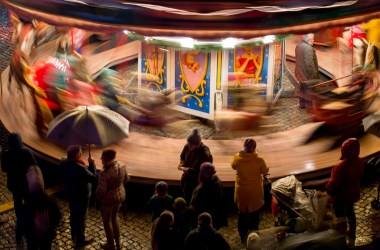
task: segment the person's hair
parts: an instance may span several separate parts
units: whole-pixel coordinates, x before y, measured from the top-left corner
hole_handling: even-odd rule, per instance
[[[171,211],[165,210],[160,214],[160,215],[154,222],[151,234],[152,238],[152,240],[160,240],[162,232],[163,234],[164,232],[164,231],[169,229],[173,221],[174,223],[174,215]]]
[[[106,149],[104,150],[103,150],[101,158],[104,160],[108,162],[114,160],[116,157],[116,151],[113,149]]]
[[[314,39],[314,34],[313,33],[309,33],[304,35],[303,34],[302,39],[303,41],[307,42],[311,39]]]
[[[212,218],[210,214],[206,212],[201,213],[198,217],[198,226],[201,228],[207,228],[212,227]]]
[[[201,142],[201,135],[200,137],[198,129],[193,129],[193,130],[189,136],[187,138],[188,143],[192,145],[199,145]]]
[[[165,225],[167,226],[172,222],[174,221],[174,215],[171,211],[167,210],[164,210],[160,215],[158,219],[158,223],[165,226]]]
[[[251,138],[249,138],[245,140],[244,145],[244,151],[248,152],[252,152],[256,149],[256,145],[257,145],[255,140]]]
[[[75,160],[77,157],[78,153],[82,152],[81,151],[81,146],[79,145],[72,145],[67,148],[67,159],[70,160]]]

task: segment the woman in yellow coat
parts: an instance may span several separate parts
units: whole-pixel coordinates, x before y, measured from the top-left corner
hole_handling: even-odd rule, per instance
[[[264,203],[263,175],[268,174],[269,169],[264,160],[256,151],[256,141],[250,138],[244,142],[244,150],[237,153],[234,157],[231,165],[234,170],[236,170],[235,193],[234,198],[239,210],[238,223],[238,229],[242,242],[245,242],[249,231],[252,230],[258,230],[261,208],[263,207]]]

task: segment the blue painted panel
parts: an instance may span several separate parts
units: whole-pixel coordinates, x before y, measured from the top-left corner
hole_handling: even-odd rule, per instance
[[[178,101],[177,105],[191,110],[198,111],[203,113],[210,114],[210,63],[211,57],[210,53],[195,51],[175,51],[175,88],[178,90],[175,97]],[[192,53],[193,62],[186,64],[187,53]]]
[[[167,53],[158,46],[152,45],[148,45],[145,43],[142,44],[141,63],[141,88],[147,88],[151,89],[155,91],[161,91],[167,89]]]
[[[236,48],[238,49],[228,51],[228,79],[231,84],[231,82],[238,88],[244,85],[244,80],[240,81],[236,79],[238,78],[234,72],[237,71],[236,64],[238,60],[242,66],[244,61],[239,61],[238,57],[244,54],[242,48]],[[257,82],[263,84],[268,84],[268,63],[269,45],[264,46],[260,46],[251,48],[253,54],[264,57],[263,58],[261,72],[259,76],[261,79]],[[229,106],[233,105],[232,94],[228,93],[227,101],[227,105]],[[262,95],[266,95],[266,91],[259,93]],[[254,69],[254,73],[258,73],[258,69]],[[251,83],[246,85],[254,84],[252,79]],[[252,73],[251,71],[246,74]]]

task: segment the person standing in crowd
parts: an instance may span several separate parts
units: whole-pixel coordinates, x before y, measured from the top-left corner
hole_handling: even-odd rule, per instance
[[[194,189],[192,198],[191,202],[191,206],[194,210],[197,216],[203,212],[208,212],[212,217],[213,225],[215,229],[219,229],[224,226],[227,226],[227,221],[228,215],[224,195],[222,183],[216,173],[215,167],[210,162],[206,162],[201,165],[199,178],[200,182],[198,186]]]
[[[313,47],[314,39],[314,34],[310,33],[302,36],[302,41],[296,46],[295,51],[295,61],[296,59],[295,68],[295,76],[298,82],[300,87],[299,92],[299,108],[307,108],[310,104],[310,100],[306,97],[307,81],[320,79],[318,63],[316,53]]]
[[[161,213],[165,210],[173,211],[174,207],[174,200],[172,196],[168,194],[168,185],[167,183],[163,181],[158,181],[155,186],[155,190],[153,196],[149,199],[148,204],[150,207],[152,211],[152,221],[159,217]]]
[[[179,250],[181,250],[184,248],[184,244],[186,237],[191,230],[196,227],[194,211],[188,207],[186,202],[184,198],[180,197],[177,197],[174,202],[174,225],[173,227],[176,233],[178,241]]]
[[[261,209],[265,203],[264,198],[263,176],[269,173],[269,169],[264,160],[263,157],[256,152],[256,140],[249,138],[245,140],[243,151],[238,152],[234,157],[231,164],[233,169],[236,170],[235,192],[234,197],[235,202],[239,210],[238,221],[238,229],[241,240],[245,243],[247,238],[248,232],[251,230],[258,230],[259,226]]]
[[[180,163],[178,169],[183,171],[181,179],[181,186],[186,202],[190,204],[191,199],[194,188],[198,185],[198,182],[200,165],[205,162],[213,163],[213,158],[209,149],[206,145],[201,142],[201,137],[199,134],[198,129],[194,129],[187,139],[187,143],[184,147],[181,153],[180,158]]]
[[[115,160],[116,156],[116,151],[112,149],[107,149],[102,152],[101,158],[103,166],[103,171],[99,173],[98,186],[96,192],[96,198],[100,201],[101,207],[101,214],[102,216],[104,229],[106,234],[107,242],[100,243],[103,249],[115,249],[114,241],[116,244],[116,249],[121,249],[120,232],[120,228],[118,216],[118,213],[122,203],[126,199],[125,190],[125,186],[129,178],[126,166],[124,163]]]
[[[198,215],[198,227],[190,232],[186,238],[184,246],[186,250],[197,250],[201,249],[216,250],[232,250],[229,244],[226,240],[221,233],[215,230],[212,225],[212,218],[210,214],[205,212]]]
[[[2,170],[7,173],[7,187],[13,196],[14,208],[16,216],[16,242],[20,244],[25,233],[25,220],[25,206],[24,206],[27,202],[29,190],[28,189],[27,172],[30,166],[34,166],[38,167],[36,160],[31,150],[23,145],[22,138],[20,134],[16,132],[11,132],[8,137],[8,150],[3,153],[2,160]]]
[[[26,206],[26,226],[27,246],[28,250],[39,250],[37,249],[50,250],[52,243],[56,235],[56,229],[61,219],[61,214],[57,204],[54,200],[49,198],[45,192],[45,191],[41,189],[37,189],[30,194],[30,199],[34,202],[29,202]]]
[[[96,169],[93,158],[90,155],[88,159],[89,164],[88,168],[82,158],[82,151],[80,145],[73,145],[68,147],[67,152],[67,159],[62,162],[60,166],[62,172],[65,192],[69,200],[70,214],[70,220],[71,236],[77,247],[81,247],[92,243],[94,239],[85,237],[86,220],[89,202],[91,196],[92,184],[97,183],[97,177],[95,174]]]
[[[349,244],[351,245],[355,243],[356,235],[356,217],[354,209],[354,203],[360,199],[360,187],[361,181],[364,171],[364,161],[359,157],[360,151],[360,142],[355,138],[350,138],[343,142],[341,149],[341,157],[339,162],[333,167],[330,178],[326,185],[326,190],[332,200],[334,212],[338,220],[336,227],[337,231],[346,235],[347,225],[348,222],[348,236]]]
[[[152,250],[177,250],[181,248],[178,244],[176,232],[173,228],[174,220],[174,216],[172,212],[165,210],[160,215],[152,224],[151,237]]]

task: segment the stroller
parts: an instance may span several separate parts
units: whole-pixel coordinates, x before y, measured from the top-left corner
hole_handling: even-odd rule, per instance
[[[339,234],[336,230],[332,229],[333,221],[333,213],[328,201],[328,196],[326,193],[312,189],[303,189],[302,184],[294,175],[282,178],[272,183],[272,213],[275,218],[275,226],[280,227],[284,226],[288,227],[288,237],[283,237],[284,239],[280,241],[277,249],[283,250],[306,249],[342,249],[346,247],[346,240],[344,235]]]
[[[271,205],[272,209],[272,213],[275,219],[275,226],[287,226],[296,233],[300,233],[310,229],[317,230],[328,227],[325,220],[329,210],[328,197],[326,193],[315,190],[302,188],[302,183],[296,179],[297,178],[293,175],[279,179],[272,183],[272,190],[271,188],[272,200]]]

